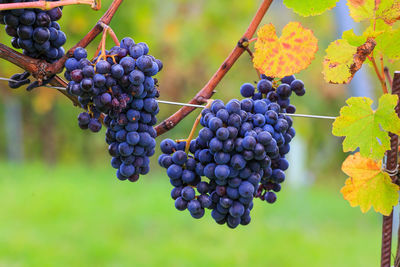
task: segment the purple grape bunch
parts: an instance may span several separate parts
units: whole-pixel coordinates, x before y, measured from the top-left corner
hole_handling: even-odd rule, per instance
[[[247,83],[242,86],[240,91],[245,98],[239,101],[234,99],[225,104],[222,100],[214,100],[210,107],[203,110],[200,123],[203,127],[196,138],[191,141],[188,151],[185,150],[186,142],[176,142],[170,139],[166,139],[161,142],[160,147],[163,153],[159,158],[159,163],[166,171],[172,185],[171,197],[175,200],[175,206],[179,211],[188,210],[192,217],[198,219],[204,216],[206,209],[210,209],[212,218],[219,224],[226,224],[231,228],[236,228],[239,224],[246,225],[250,223],[251,219],[250,213],[253,207],[253,198],[258,198],[268,203],[274,203],[277,198],[276,193],[281,190],[281,185],[285,180],[285,172],[289,166],[286,156],[290,149],[289,143],[295,135],[292,118],[286,114],[295,112],[295,107],[290,104],[289,98],[293,92],[298,95],[305,95],[304,84],[293,76],[289,76],[277,81],[263,75],[257,85]]]
[[[80,47],[76,48],[72,57],[65,62],[65,78],[70,81],[67,87],[67,92],[72,95],[77,96],[80,104],[88,112],[82,112],[78,117],[78,124],[81,129],[88,129],[93,132],[99,132],[102,127],[102,121],[107,128],[105,141],[109,145],[108,150],[112,157],[111,162],[112,167],[117,169],[116,175],[119,180],[127,180],[134,182],[138,180],[140,175],[146,174],[150,171],[149,158],[155,153],[156,139],[157,134],[153,126],[157,123],[156,115],[159,111],[157,99],[159,95],[157,78],[153,78],[163,67],[162,62],[149,54],[149,47],[144,43],[135,43],[133,39],[128,37],[121,40],[120,46],[114,46],[104,55],[100,55],[91,61],[87,59],[87,53],[85,49]]]

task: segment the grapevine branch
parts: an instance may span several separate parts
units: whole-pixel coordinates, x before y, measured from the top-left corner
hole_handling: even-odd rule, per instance
[[[381,267],[391,267],[391,254],[392,232],[392,228],[393,212],[388,216],[383,216],[382,237],[381,260]],[[386,168],[391,171],[396,170],[398,163],[398,136],[394,134],[390,133],[389,135],[391,140],[391,149],[386,153],[387,159]],[[395,72],[393,81],[392,94],[400,94],[400,72]],[[394,266],[398,266],[399,258],[399,250],[397,250],[395,262],[398,263]],[[398,103],[395,109],[398,116],[400,115],[400,106]],[[391,175],[391,180],[395,183],[398,175]]]
[[[13,3],[10,3],[0,4],[0,10],[11,10],[15,9],[36,8],[46,10],[52,9],[56,7],[81,4],[91,5],[91,8],[95,10],[99,10],[101,7],[101,0],[67,0],[55,2],[51,2],[44,0],[40,1],[34,2]]]
[[[255,33],[265,14],[269,8],[273,0],[264,0],[255,15],[248,28],[236,46],[217,71],[208,82],[195,96],[188,104],[202,104],[206,102],[213,94],[216,87],[237,60],[246,50],[243,46],[244,41],[248,43],[248,40],[252,38]],[[168,131],[174,127],[183,119],[195,109],[194,107],[184,106],[179,110],[171,116],[165,120],[156,127],[157,133],[158,136]]]
[[[195,131],[198,125],[199,124],[202,117],[202,113],[200,113],[196,119],[191,131],[186,141],[185,152],[188,153],[189,151],[190,145],[192,140],[194,136]],[[206,104],[205,108],[209,108],[211,105],[213,101],[212,99],[209,99],[207,105]]]

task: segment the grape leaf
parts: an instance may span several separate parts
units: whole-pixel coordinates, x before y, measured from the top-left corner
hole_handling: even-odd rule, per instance
[[[282,77],[296,73],[307,67],[314,58],[316,51],[318,50],[317,39],[313,34],[311,30],[302,27],[300,23],[296,22],[290,22],[283,29],[281,38],[278,38],[275,31],[275,27],[271,24],[265,25],[258,30],[258,39],[255,45],[255,50],[253,59],[254,67],[267,76],[276,77]]]
[[[317,0],[305,0],[301,1],[295,0],[284,0],[283,3],[289,8],[293,9],[294,12],[304,17],[311,16],[319,15],[325,12],[325,11],[333,8],[339,0],[323,0],[325,1]]]
[[[359,22],[366,19],[370,19],[374,18],[375,14],[375,11],[377,7],[378,3],[376,3],[376,0],[348,0],[347,2],[348,8],[349,6],[350,16],[355,20],[353,21]]]
[[[330,83],[346,83],[350,82],[357,71],[361,68],[363,63],[368,55],[372,52],[376,44],[375,40],[369,37],[366,42],[358,47],[350,44],[346,39],[340,39],[335,41],[330,44],[326,50],[326,55],[324,59],[323,66],[323,72],[325,80]],[[351,43],[359,42],[359,40],[351,39]]]
[[[346,102],[348,106],[341,107],[340,114],[334,122],[332,132],[336,136],[345,136],[343,143],[343,148],[344,152],[353,151],[359,147],[361,156],[371,158],[375,160],[379,160],[383,157],[386,150],[390,149],[390,140],[387,131],[400,135],[400,120],[395,111],[395,107],[398,102],[398,95],[385,94],[380,97],[377,111],[372,110],[371,105],[373,101],[366,97],[351,97]]]
[[[375,19],[382,19],[385,23],[389,24],[393,24],[397,20],[399,19],[400,15],[400,0],[379,0],[381,1],[373,0],[348,0],[347,2],[350,12],[350,16],[357,22],[368,19],[374,20]]]
[[[367,38],[364,35],[360,36],[356,35],[353,30],[354,29],[349,29],[351,30],[344,31],[342,34],[342,39],[346,40],[351,46],[356,46],[356,47],[361,45],[364,44]]]
[[[377,46],[375,47],[376,51],[380,53],[386,58],[392,60],[396,60],[400,59],[400,29],[396,29],[396,30],[391,29],[384,32],[380,35],[376,37]]]
[[[391,213],[393,206],[397,205],[398,201],[398,196],[399,186],[393,183],[389,175],[385,172],[381,172],[381,161],[376,162],[371,159],[362,157],[359,152],[351,155],[343,162],[342,169],[349,177],[346,181],[345,186],[340,190],[344,198],[349,202],[352,207],[359,205],[363,213],[367,212],[373,205],[375,211],[387,216]]]
[[[379,0],[381,1],[373,0],[348,0],[347,2],[350,12],[350,16],[357,22],[368,19],[382,19],[385,23],[389,24],[393,24],[397,20],[399,19],[400,15],[400,0]]]
[[[383,0],[379,1],[379,6],[377,11],[376,12],[376,18],[380,18],[384,20],[387,24],[392,24],[397,21],[400,17],[400,1],[398,0]]]

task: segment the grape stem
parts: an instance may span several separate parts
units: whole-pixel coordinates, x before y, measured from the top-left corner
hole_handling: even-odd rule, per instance
[[[384,74],[383,63],[383,59],[381,56],[381,65],[382,71],[381,73],[377,65],[373,54],[373,51],[371,55],[367,57],[371,62],[375,71],[376,74],[381,84],[382,88],[384,94],[387,94],[388,92],[386,83]]]
[[[106,60],[106,39],[107,35],[108,27],[107,28],[103,28],[103,31],[101,40],[98,47],[95,55],[93,56],[96,57],[98,56],[96,63],[97,62],[103,59],[104,60]],[[99,56],[99,51],[101,51],[101,53]]]
[[[245,48],[247,53],[248,53],[252,60],[254,57],[254,55],[251,50],[247,47]]]
[[[185,150],[186,154],[188,154],[190,146],[190,144],[193,138],[197,127],[200,122],[202,115],[202,111],[197,117],[194,123],[190,133],[187,139],[186,138],[186,143]],[[208,99],[207,101],[207,105],[203,108],[209,108],[211,105],[213,101],[212,99]]]
[[[253,37],[258,27],[270,6],[273,0],[264,0],[255,15],[248,28],[236,46],[217,71],[208,82],[196,95],[192,100],[190,100],[189,104],[200,104],[204,103],[214,94],[214,90],[219,83],[241,55],[244,53],[245,49],[242,45],[244,42],[248,42],[249,39]],[[162,135],[173,128],[183,119],[195,109],[195,107],[185,106],[172,115],[168,118],[159,124],[156,128],[158,136]]]
[[[54,2],[51,2],[43,0],[41,1],[33,2],[11,3],[0,4],[0,10],[11,10],[16,9],[35,8],[44,10],[48,10],[52,9],[56,7],[72,5],[80,5],[78,4],[90,5],[92,9],[97,10],[101,9],[101,0],[66,0]]]
[[[111,37],[116,45],[119,46],[120,46],[120,43],[115,33],[110,26],[105,24],[101,22],[100,21],[100,25],[103,27],[103,31],[106,30],[107,30],[107,32]]]
[[[258,38],[253,38],[248,41],[250,43],[254,42],[258,40]]]
[[[120,46],[120,43],[115,33],[110,26],[107,25],[108,29],[108,31],[107,31],[110,36],[113,40],[116,46]]]

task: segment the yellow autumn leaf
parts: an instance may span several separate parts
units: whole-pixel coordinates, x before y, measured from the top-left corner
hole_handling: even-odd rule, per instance
[[[349,83],[352,79],[357,71],[361,68],[368,55],[372,52],[375,47],[376,43],[373,38],[368,38],[365,43],[357,47],[357,46],[352,45],[345,39],[340,39],[331,43],[326,50],[326,55],[323,64],[323,72],[325,81],[332,83]],[[345,37],[351,40],[352,44],[361,41],[355,38],[355,34],[350,37],[351,32],[346,32]]]
[[[275,27],[271,24],[265,25],[257,31],[258,39],[255,45],[255,51],[253,61],[254,67],[267,76],[276,77],[282,77],[294,74],[306,68],[314,58],[315,54],[318,49],[317,40],[312,31],[303,27],[299,22],[290,22],[284,27],[280,38],[277,37]]]
[[[344,198],[349,202],[352,207],[359,206],[363,213],[367,212],[372,206],[376,212],[380,212],[384,215],[389,215],[396,204],[397,206],[399,195],[398,196],[399,186],[393,183],[390,177],[387,173],[381,171],[381,161],[377,162],[371,159],[362,157],[359,152],[351,155],[343,162],[342,168],[343,172],[350,176],[346,181],[344,187],[340,190]]]

